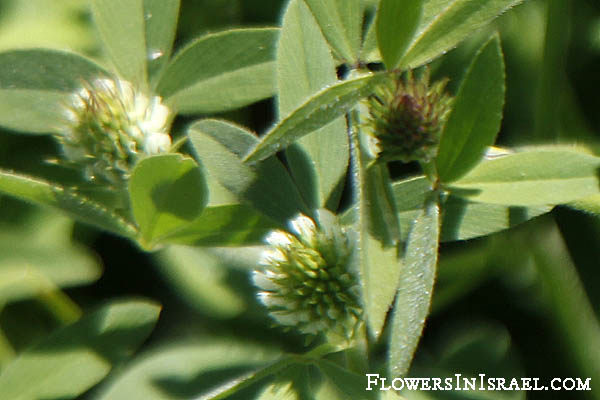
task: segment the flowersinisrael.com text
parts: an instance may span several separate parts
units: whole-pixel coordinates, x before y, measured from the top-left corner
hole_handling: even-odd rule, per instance
[[[441,378],[437,377],[417,378],[396,378],[392,380],[382,377],[378,374],[366,374],[367,380],[366,390],[383,390],[434,391],[498,391],[502,390],[511,391],[591,391],[591,378],[555,378],[545,384],[538,378],[514,378],[510,379],[486,376],[486,374],[480,374],[476,377],[464,377],[460,374],[456,374],[452,377]]]

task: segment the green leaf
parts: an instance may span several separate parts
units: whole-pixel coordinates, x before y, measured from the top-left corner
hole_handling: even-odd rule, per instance
[[[41,48],[68,49],[78,52],[88,51],[96,46],[93,30],[87,19],[77,17],[89,11],[89,6],[88,2],[70,0],[58,2],[43,0],[30,0],[24,3],[20,2],[4,3],[8,6],[2,8],[3,23],[0,27],[0,48],[7,49]]]
[[[227,204],[229,205],[211,206],[206,207],[201,215],[189,224],[169,236],[165,241],[174,244],[182,244],[198,246],[240,246],[260,243],[268,232],[279,227],[277,223],[258,212],[253,208],[244,204]]]
[[[309,365],[295,364],[278,373],[272,383],[268,385],[260,394],[257,400],[274,400],[278,399],[291,400],[301,400],[324,399],[339,400],[338,396],[321,397],[320,384],[317,380],[318,376],[314,368]]]
[[[59,247],[47,248],[30,244],[24,245],[28,238],[17,236],[21,242],[14,241],[7,243],[0,242],[0,303],[12,302],[36,296],[43,293],[47,293],[62,287],[71,287],[93,282],[100,277],[101,271],[94,258],[77,248]]]
[[[146,52],[148,65],[148,73],[151,78],[158,75],[166,64],[170,57],[175,36],[180,5],[180,0],[143,0],[144,11]]]
[[[378,165],[368,168],[369,161],[363,137],[358,131],[353,131],[351,148],[353,164],[353,181],[355,196],[354,205],[355,213],[358,217],[354,224],[355,230],[358,234],[358,244],[356,260],[361,279],[361,293],[369,327],[376,337],[380,335],[389,309],[393,302],[402,264],[398,257],[398,248],[397,244],[399,227],[393,225],[398,223],[395,215],[389,215],[391,211],[395,214],[395,207],[390,202],[386,188],[388,184],[382,170],[388,167]]]
[[[299,395],[294,388],[294,382],[288,381],[286,382],[275,382],[268,385],[260,394],[257,400],[300,400]]]
[[[361,0],[304,0],[310,9],[319,25],[325,37],[339,58],[347,62],[353,62],[357,60],[358,51],[360,47],[362,32],[363,13],[364,7]]]
[[[391,327],[389,357],[388,361],[390,376],[395,378],[404,376],[409,368],[423,329],[426,318],[429,312],[436,272],[440,228],[439,213],[439,206],[437,198],[428,198],[422,211],[416,220],[408,239],[404,264],[404,269],[400,277],[395,304],[390,323]],[[437,197],[437,193],[432,193],[432,197]]]
[[[73,221],[66,217],[56,213],[48,213],[39,211],[34,213],[24,222],[18,226],[5,225],[0,231],[0,303],[3,304],[49,293],[59,288],[70,287],[87,284],[95,281],[100,277],[102,270],[96,258],[84,248],[72,242]]]
[[[33,50],[14,50],[0,53],[0,126],[28,133],[45,133],[56,132],[65,124],[64,107],[68,103],[71,92],[80,87],[82,80],[91,80],[99,76],[107,75],[106,71],[93,62],[81,56],[63,51],[37,49]]]
[[[472,62],[460,87],[441,138],[436,164],[441,179],[446,182],[456,180],[465,174],[481,160],[487,148],[493,144],[500,127],[505,94],[505,70],[502,52],[498,35],[494,35],[480,48]]]
[[[206,35],[193,42],[178,53],[166,68],[157,86],[158,93],[180,113],[208,113],[238,108],[271,96],[275,93],[275,48],[279,30],[272,28],[262,28],[260,29],[239,29]]]
[[[397,214],[396,203],[393,192],[387,165],[383,164],[377,164],[366,167],[363,173],[364,178],[363,187],[366,192],[366,210],[369,214],[369,223],[372,234],[386,246],[394,246],[399,242],[401,233]]]
[[[553,205],[570,202],[600,193],[600,186],[598,176],[600,165],[600,159],[577,148],[567,148],[563,146],[547,147],[532,147],[527,151],[519,152],[488,161],[483,161],[465,176],[451,185],[450,189],[453,194],[475,201],[497,204],[530,206],[535,205]]]
[[[147,87],[148,78],[158,75],[168,60],[172,49],[179,10],[179,0],[133,0],[121,3],[108,0],[92,0],[92,8],[95,22],[106,50],[111,60],[121,77],[143,88]]]
[[[245,157],[245,162],[254,162],[265,158],[283,149],[296,140],[328,124],[351,109],[359,100],[370,95],[376,86],[386,78],[386,74],[373,74],[368,76],[344,81],[322,90],[313,96],[282,120],[261,139],[260,143]]]
[[[258,369],[229,382],[210,392],[197,398],[196,400],[220,400],[229,398],[232,395],[256,383],[261,381],[270,376],[277,374],[285,368],[291,365],[293,366],[295,360],[290,357],[286,357],[270,364],[263,368]]]
[[[200,215],[208,200],[208,196],[206,182],[203,174],[195,162],[178,154],[167,154],[142,159],[133,170],[129,183],[129,189],[132,211],[140,231],[142,244],[150,249],[160,241],[186,227]]]
[[[367,383],[366,375],[359,375],[353,372],[349,371],[326,359],[321,359],[316,363],[319,368],[335,386],[339,391],[349,398],[356,399],[378,399],[377,392],[373,391],[366,391]]]
[[[377,36],[377,26],[376,19],[373,19],[366,31],[365,37],[361,49],[360,60],[364,62],[377,62],[381,60],[381,56],[378,49]]]
[[[30,203],[42,206],[48,206],[65,212],[70,216],[78,220],[126,237],[134,237],[138,231],[127,221],[102,205],[97,203],[66,188],[34,178],[0,170],[0,193],[4,193]]]
[[[467,72],[453,103],[453,107],[441,137],[436,164],[440,179],[445,182],[451,182],[463,176],[481,160],[488,146],[493,144],[500,127],[505,93],[505,80],[504,65],[499,38],[496,34],[479,50]]]
[[[277,54],[278,98],[279,116],[286,116],[313,94],[337,80],[334,60],[329,47],[310,11],[303,1],[291,1],[284,16]],[[289,148],[286,155],[291,172],[306,201],[312,209],[323,208],[328,204],[335,210],[341,194],[341,181],[345,175],[348,164],[349,150],[345,119],[340,117],[324,127],[300,139],[297,146]]]
[[[160,307],[154,303],[143,301],[121,301],[112,303],[84,317],[80,320],[58,331],[42,342],[27,350],[3,369],[0,375],[0,400],[68,399],[77,397],[105,377],[111,369],[111,364],[121,361],[132,353],[150,333],[158,317]]]
[[[252,166],[242,163],[241,158],[259,141],[255,136],[242,128],[223,121],[213,120],[203,120],[193,124],[189,129],[188,135],[201,163],[212,177],[216,179],[224,187],[237,197],[240,202],[246,202],[265,215],[283,226],[300,211],[308,215],[308,210],[290,176],[281,162],[275,158],[268,159],[259,164]]]
[[[198,393],[203,393],[221,384],[225,380],[240,374],[240,368],[245,369],[255,366],[259,366],[273,359],[274,355],[255,345],[225,340],[204,340],[195,342],[179,342],[158,348],[141,356],[100,393],[99,400],[125,399],[130,400],[169,400],[177,398],[194,399]]]
[[[180,246],[170,246],[159,254],[159,262],[157,268],[165,279],[171,286],[176,294],[197,310],[210,316],[221,318],[232,318],[241,314],[246,308],[245,299],[227,281],[230,276],[227,269],[228,265],[205,249]]]
[[[588,197],[582,198],[567,204],[570,207],[598,216],[600,216],[600,194],[596,194]]]
[[[553,207],[547,206],[524,207],[472,202],[462,198],[450,195],[443,205],[441,236],[440,240],[444,242],[470,239],[491,234],[502,230],[511,228],[530,219],[550,211]],[[396,205],[398,211],[402,236],[402,241],[405,241],[412,226],[420,211],[428,193],[432,190],[430,181],[425,177],[421,176],[394,183],[393,188]]]
[[[392,70],[396,68],[406,51],[410,42],[414,35],[419,24],[423,10],[423,0],[381,0],[377,11],[376,28],[377,40],[380,53],[388,70]]]
[[[451,49],[464,39],[481,29],[499,15],[522,2],[524,0],[481,0],[477,1],[467,0],[430,0],[425,2],[423,16],[420,26],[417,30],[418,34],[414,37],[402,61],[402,67],[409,68],[415,68],[428,62]]]
[[[514,227],[531,219],[551,211],[552,206],[537,206],[527,207],[471,202],[458,197],[450,196],[443,205],[443,214],[441,236],[441,241],[445,242],[459,240],[466,240],[491,234],[496,232]]]
[[[148,78],[147,69],[148,52],[146,46],[146,38],[144,0],[131,0],[124,2],[116,2],[112,0],[92,0],[92,9],[95,23],[108,55],[121,77],[137,86],[146,87]]]

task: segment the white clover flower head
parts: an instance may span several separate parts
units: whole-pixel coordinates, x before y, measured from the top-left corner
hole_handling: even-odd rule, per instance
[[[363,313],[359,303],[357,276],[351,265],[353,247],[349,235],[339,225],[335,216],[326,210],[318,210],[318,224],[310,218],[301,214],[290,221],[290,232],[276,230],[269,233],[264,241],[270,246],[263,253],[259,264],[265,268],[255,270],[253,274],[254,285],[260,289],[258,299],[269,309],[270,314],[277,323],[287,328],[293,327],[306,334],[313,335],[333,333],[348,338],[352,337]]]
[[[92,181],[99,179],[111,185],[122,185],[129,175],[136,161],[143,156],[169,152],[171,147],[171,139],[168,133],[168,125],[171,112],[157,95],[149,97],[128,82],[117,78],[100,77],[84,84],[71,95],[70,103],[65,107],[65,123],[62,131],[58,138],[63,147],[64,164],[81,167]]]

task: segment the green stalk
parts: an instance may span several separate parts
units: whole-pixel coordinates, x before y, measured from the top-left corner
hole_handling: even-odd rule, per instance
[[[3,365],[9,362],[14,358],[16,354],[13,348],[4,334],[5,333],[0,329],[0,370]]]
[[[579,277],[575,266],[570,258],[565,243],[553,222],[544,240],[537,241],[532,251],[543,285],[546,289],[548,306],[552,310],[557,329],[563,336],[565,345],[569,347],[569,352],[580,371],[583,379],[591,378],[591,385],[598,384],[600,380],[600,326]],[[600,390],[587,391],[591,398],[600,400]]]
[[[37,295],[38,300],[46,307],[61,324],[69,324],[74,322],[82,316],[82,311],[78,305],[69,298],[66,294],[56,287],[52,287],[43,291]]]
[[[565,69],[569,38],[571,0],[548,0],[547,5],[547,21],[541,74],[538,89],[538,100],[535,118],[535,124],[534,137],[538,140],[556,139],[559,134],[560,121],[561,97],[556,95],[564,92],[563,88],[565,84]]]

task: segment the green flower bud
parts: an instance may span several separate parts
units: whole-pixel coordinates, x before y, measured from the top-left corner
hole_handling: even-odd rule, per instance
[[[168,152],[171,146],[171,139],[167,131],[170,110],[162,104],[160,97],[154,96],[149,98],[135,88],[131,83],[119,79],[99,78],[85,84],[72,94],[70,103],[65,112],[66,122],[62,133],[57,137],[62,146],[64,159],[63,164],[83,168],[87,179],[114,186],[123,186],[137,160],[145,155],[149,155]]]
[[[265,238],[270,248],[263,253],[261,263],[265,268],[254,271],[253,279],[256,286],[261,290],[258,295],[262,303],[266,306],[277,323],[286,327],[294,327],[304,334],[334,333],[345,338],[351,338],[361,317],[362,311],[359,302],[359,292],[356,274],[351,267],[353,245],[349,236],[338,224],[334,215],[321,209],[318,213],[318,226],[312,219],[300,214],[290,222],[290,232],[279,230],[273,231]]]
[[[411,70],[403,75],[397,74],[388,82],[377,89],[368,100],[369,118],[367,122],[367,131],[375,141],[375,155],[380,162],[397,161],[407,162],[414,161],[428,162],[436,156],[441,133],[451,108],[452,98],[444,92],[447,80],[439,81],[429,86],[429,71],[425,70],[421,77],[415,77]]]

